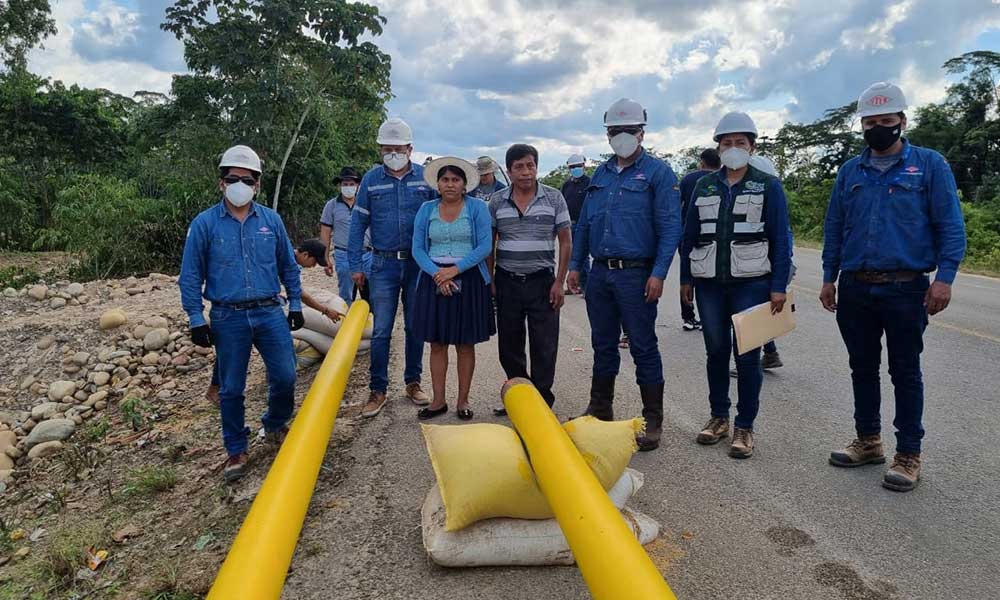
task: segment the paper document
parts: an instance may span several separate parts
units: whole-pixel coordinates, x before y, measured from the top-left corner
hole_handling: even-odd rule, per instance
[[[782,311],[776,314],[771,314],[770,302],[766,302],[747,309],[732,316],[737,343],[738,353],[743,354],[749,351],[762,346],[768,342],[790,332],[795,328],[794,307],[794,298],[792,293],[788,293],[786,302]]]

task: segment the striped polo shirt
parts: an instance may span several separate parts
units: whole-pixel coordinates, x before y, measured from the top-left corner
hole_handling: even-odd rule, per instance
[[[560,191],[538,182],[536,195],[523,214],[512,199],[513,187],[508,187],[494,193],[488,199],[493,228],[498,234],[497,242],[496,265],[505,271],[521,274],[529,274],[545,269],[555,269],[555,236],[563,229],[570,227],[571,223],[566,202]]]

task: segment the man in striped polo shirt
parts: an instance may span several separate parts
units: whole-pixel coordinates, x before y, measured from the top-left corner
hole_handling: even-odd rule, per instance
[[[494,291],[497,307],[497,325],[500,362],[508,378],[522,377],[530,379],[550,407],[555,403],[551,389],[554,379],[559,331],[559,310],[564,302],[564,283],[567,273],[572,244],[570,229],[571,223],[566,202],[559,190],[541,184],[537,179],[538,152],[533,146],[515,143],[506,153],[506,165],[513,185],[490,195],[489,204],[494,230],[494,251],[490,266],[494,273]],[[531,360],[530,374],[525,353],[525,321]],[[559,263],[555,261],[555,238],[559,239]],[[499,416],[506,414],[502,407],[493,411]]]

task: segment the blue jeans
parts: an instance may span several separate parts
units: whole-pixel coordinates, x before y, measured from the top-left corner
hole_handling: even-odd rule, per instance
[[[286,425],[293,412],[296,375],[296,361],[287,319],[280,306],[238,310],[213,305],[210,312],[211,330],[216,351],[216,362],[220,386],[219,394],[224,446],[230,456],[247,451],[247,437],[250,431],[245,425],[244,393],[251,347],[256,347],[266,366],[268,385],[268,408],[262,419],[265,431],[275,431]]]
[[[346,301],[349,307],[352,303],[355,295],[355,284],[351,277],[351,271],[348,260],[348,255],[346,250],[334,249],[335,268],[338,285],[338,295]],[[370,273],[371,260],[372,256],[370,252],[363,253],[363,269],[367,277]]]
[[[592,267],[585,292],[587,311],[591,327],[594,356],[593,377],[614,377],[619,373],[620,361],[619,341],[622,330],[627,331],[630,337],[629,348],[635,364],[637,384],[641,386],[662,384],[664,380],[662,363],[655,331],[657,311],[657,302],[647,303],[645,299],[645,286],[650,273],[649,269],[638,268],[611,270],[604,265],[595,262]]]
[[[735,357],[737,373],[737,387],[738,399],[735,426],[751,430],[759,409],[759,399],[763,376],[760,361],[760,347],[741,355],[737,354],[731,319],[732,315],[748,308],[768,301],[770,297],[770,281],[765,279],[723,284],[710,279],[695,279],[696,300],[702,325],[706,351],[706,367],[709,390],[709,400],[712,416],[728,418],[731,404],[729,396],[729,358],[731,354]]]
[[[372,257],[370,281],[371,302],[374,321],[370,352],[370,389],[374,392],[385,393],[388,386],[388,368],[390,343],[400,297],[403,303],[405,343],[405,357],[404,384],[421,382],[424,341],[413,334],[411,321],[414,310],[415,288],[421,271],[413,259],[403,260],[376,255]]]
[[[871,284],[856,281],[850,273],[842,273],[840,283],[837,313],[837,322],[849,354],[855,405],[855,423],[858,436],[881,432],[880,364],[882,349],[881,339],[884,331],[888,353],[888,369],[894,387],[896,408],[894,422],[898,452],[919,453],[924,432],[922,421],[924,398],[920,358],[923,348],[922,337],[928,323],[927,310],[923,303],[930,282],[926,276],[907,282]]]

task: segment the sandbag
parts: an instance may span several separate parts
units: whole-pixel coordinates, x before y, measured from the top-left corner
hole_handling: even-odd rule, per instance
[[[446,512],[438,487],[433,485],[426,498],[422,510],[422,537],[425,550],[436,564],[447,567],[564,565],[572,565],[575,560],[557,521],[553,519],[539,520],[524,520],[505,518],[489,519],[475,523],[459,531],[450,532],[445,529]],[[623,506],[632,495],[616,497],[609,493],[640,543],[645,545],[655,540],[659,533],[659,524],[647,515]],[[641,487],[642,474],[629,468],[612,490],[618,491],[629,489],[636,491]]]
[[[335,337],[343,321],[334,321],[315,309],[303,305],[304,328],[326,335],[331,338]],[[334,293],[323,290],[316,292],[309,290],[310,295],[321,304],[346,316],[348,308],[346,301]]]
[[[421,426],[443,500],[447,510],[446,529],[455,531],[483,519],[502,517],[525,519],[551,519],[553,515],[537,483],[527,455],[517,433],[508,426],[485,424],[447,426],[427,425]],[[622,475],[636,449],[635,432],[643,427],[641,419],[607,423],[588,416],[567,423],[564,427],[605,490],[611,489]]]
[[[293,339],[293,347],[295,352],[297,368],[308,368],[322,361],[323,355],[305,340]]]
[[[583,416],[566,422],[563,427],[605,490],[610,489],[620,478],[638,448],[635,436],[643,430],[644,421],[640,418],[618,421],[602,421],[592,416]]]
[[[293,339],[299,340],[309,344],[324,356],[328,353],[334,339],[322,333],[303,328],[298,330],[291,332]],[[362,353],[366,352],[370,349],[371,339],[362,339],[359,344],[358,353]]]

